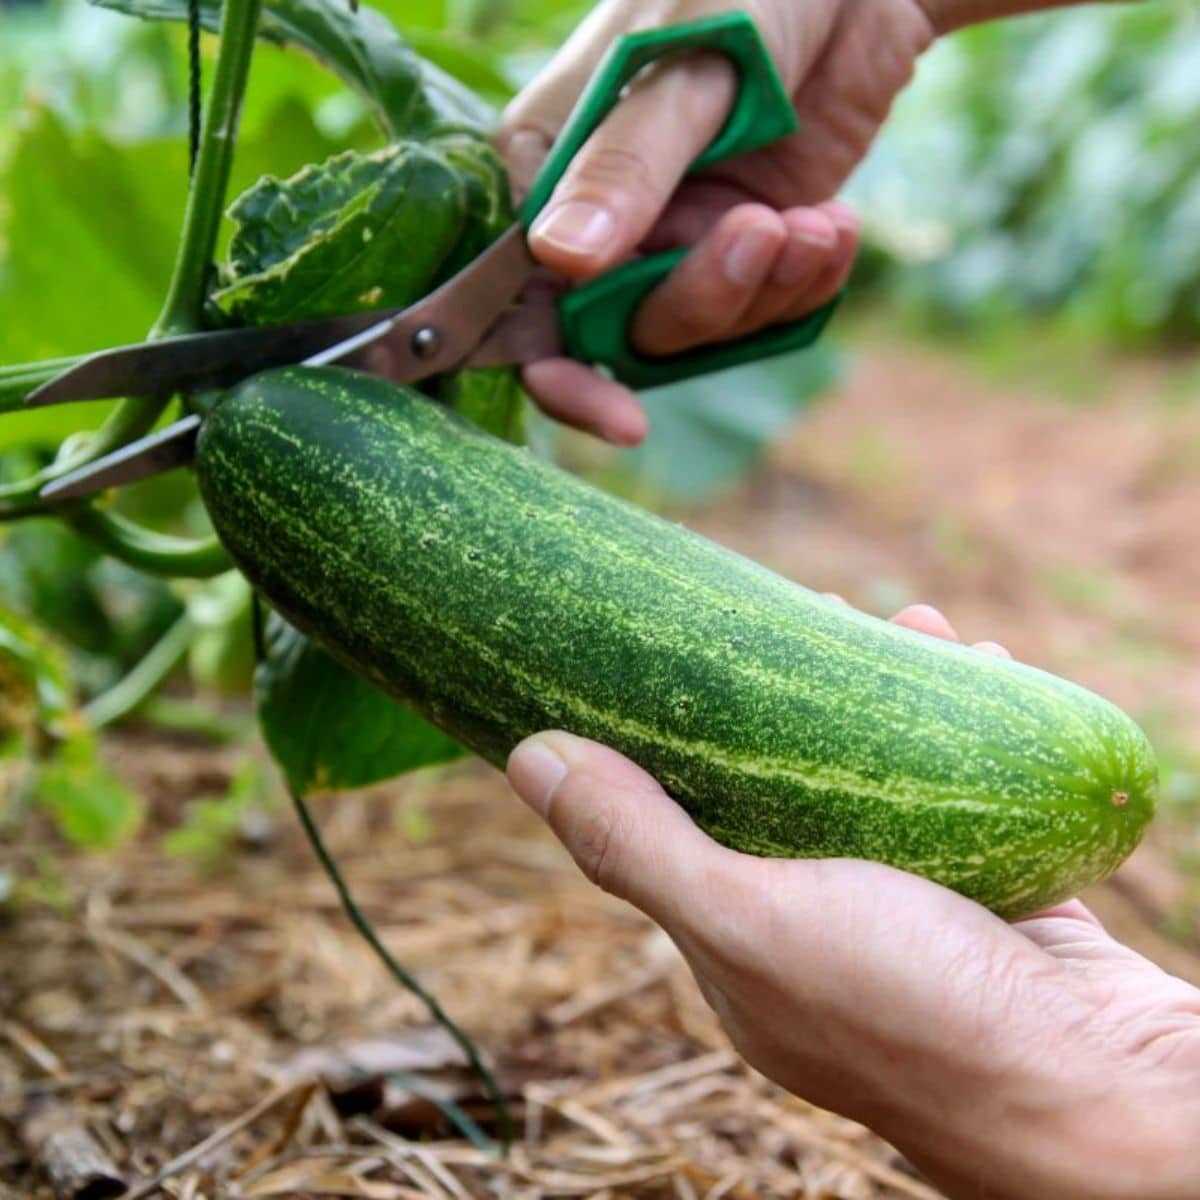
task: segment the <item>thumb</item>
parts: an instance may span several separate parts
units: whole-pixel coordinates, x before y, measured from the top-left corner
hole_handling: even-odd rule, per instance
[[[730,853],[708,838],[653,778],[619,753],[592,741],[563,732],[549,732],[528,738],[511,751],[506,774],[516,793],[547,822],[591,881],[610,893],[635,905],[670,932],[687,926],[686,898],[705,886],[705,878],[721,875]]]
[[[650,69],[632,84],[627,94],[578,153],[551,198],[530,229],[529,245],[542,264],[571,279],[580,280],[592,277],[629,257],[651,231],[690,165],[721,129],[734,96],[735,76],[729,64],[720,56],[705,54],[676,59]]]

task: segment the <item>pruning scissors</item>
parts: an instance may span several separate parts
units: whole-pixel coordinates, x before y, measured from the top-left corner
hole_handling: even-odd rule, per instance
[[[613,44],[575,107],[512,226],[489,249],[426,298],[403,309],[364,312],[297,323],[190,334],[92,354],[29,395],[32,406],[128,396],[155,397],[228,386],[267,368],[297,363],[314,366],[344,360],[375,343],[386,344],[396,381],[415,382],[463,365],[519,364],[559,355],[606,366],[617,379],[635,388],[657,386],[811,346],[825,329],[837,300],[802,319],[711,347],[660,357],[640,356],[630,343],[629,329],[640,302],[680,263],[687,250],[674,250],[631,261],[549,303],[526,286],[541,268],[527,248],[526,234],[579,150],[620,99],[627,84],[643,68],[666,55],[698,50],[723,53],[736,68],[740,82],[733,110],[714,142],[690,166],[693,171],[767,145],[797,131],[794,108],[750,16],[737,12],[624,36]],[[191,461],[202,416],[194,414],[53,481],[41,491],[45,500],[77,499],[110,487],[132,482]]]

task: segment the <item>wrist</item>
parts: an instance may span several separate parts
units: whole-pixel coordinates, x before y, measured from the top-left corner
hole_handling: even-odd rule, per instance
[[[1082,0],[917,0],[925,12],[936,34],[940,36],[974,25],[1001,18],[1048,9],[1072,6]]]
[[[1190,1085],[1179,1091],[1175,1104],[1164,1096],[1147,1097],[1151,1106],[1137,1105],[1135,1111],[1120,1107],[1106,1115],[1094,1110],[1087,1123],[1088,1129],[1076,1143],[1087,1164],[1078,1191],[1080,1196],[1100,1200],[1187,1200],[1200,1195],[1200,1106]],[[1110,1121],[1123,1127],[1115,1137]]]
[[[1047,1113],[1036,1124],[1040,1137],[1030,1128],[1028,1167],[1033,1177],[1046,1181],[1050,1193],[1063,1200],[1186,1200],[1200,1195],[1200,1109],[1191,1075],[1173,1079],[1173,1073],[1158,1069],[1139,1081],[1126,1079],[1122,1086],[1081,1087],[1073,1106],[1053,1116]]]
[[[907,1103],[902,1112],[890,1111],[865,1121],[900,1150],[952,1200],[977,1200],[982,1184],[993,1200],[1026,1200],[1032,1196],[1053,1196],[1057,1200],[1196,1200],[1200,1195],[1200,1099],[1194,1086],[1195,1073],[1157,1070],[1142,1079],[1125,1077],[1119,1085],[1089,1077],[1063,1078],[1060,1072],[1026,1079],[994,1080],[994,1093],[986,1103],[974,1087],[963,1090],[961,1103],[948,1111],[944,1102],[916,1123]]]

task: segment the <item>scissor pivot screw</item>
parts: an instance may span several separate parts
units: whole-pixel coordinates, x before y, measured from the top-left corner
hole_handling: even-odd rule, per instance
[[[427,326],[414,331],[411,341],[412,352],[421,360],[428,360],[434,358],[441,349],[442,341],[441,335],[435,327]]]

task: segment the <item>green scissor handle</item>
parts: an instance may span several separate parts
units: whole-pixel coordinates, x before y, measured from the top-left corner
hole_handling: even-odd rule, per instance
[[[626,35],[613,44],[574,109],[522,207],[519,217],[527,230],[548,201],[576,154],[620,99],[624,88],[639,71],[664,55],[700,50],[721,52],[731,60],[740,78],[734,109],[719,135],[689,168],[694,172],[728,157],[753,151],[797,131],[798,125],[793,106],[752,19],[744,12],[732,12],[697,21]],[[637,259],[563,295],[558,306],[567,353],[578,360],[606,364],[618,379],[638,389],[659,386],[810,346],[821,334],[837,306],[837,299],[802,319],[709,348],[660,357],[640,356],[630,343],[629,328],[640,303],[682,260],[687,250],[676,250]]]

